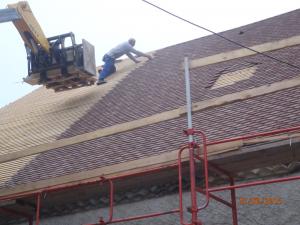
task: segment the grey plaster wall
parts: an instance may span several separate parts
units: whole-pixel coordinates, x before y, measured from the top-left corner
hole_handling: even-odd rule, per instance
[[[285,224],[292,225],[300,225],[300,180],[286,183],[276,184],[240,189],[237,190],[238,209],[238,217],[239,225],[281,225]],[[170,210],[178,207],[178,195],[172,195],[150,199],[138,202],[116,206],[114,217],[117,218],[153,212]],[[89,223],[96,223],[100,215],[107,216],[106,209],[92,210],[64,216],[48,218],[41,221],[40,225],[79,225]],[[231,212],[229,208],[212,200],[207,209],[199,213],[199,216],[205,225],[232,225]],[[138,225],[171,225],[180,224],[178,215],[177,214],[163,216],[158,218],[122,223],[118,223],[125,225],[129,224]],[[264,198],[268,197],[275,198],[279,198],[283,201],[282,204],[275,204],[267,205],[261,204],[257,205],[249,204],[240,204],[240,198],[256,198],[254,197]],[[189,205],[189,193],[184,193],[185,205]],[[219,193],[224,197],[229,197],[228,193]]]

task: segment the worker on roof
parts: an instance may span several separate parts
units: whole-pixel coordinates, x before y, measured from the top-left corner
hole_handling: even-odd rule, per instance
[[[106,83],[105,78],[110,75],[116,71],[115,62],[115,60],[126,54],[128,57],[136,63],[137,63],[141,62],[135,58],[142,56],[149,58],[147,59],[149,59],[153,58],[149,55],[139,51],[133,48],[135,44],[135,39],[131,38],[129,40],[125,42],[120,44],[111,50],[103,56],[104,65],[103,68],[99,73],[99,78],[97,82],[97,86],[98,85]],[[135,54],[137,56],[133,56],[131,53]]]

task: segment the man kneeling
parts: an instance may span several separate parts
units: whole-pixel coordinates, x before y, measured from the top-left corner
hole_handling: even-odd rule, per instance
[[[102,70],[99,73],[99,77],[97,82],[97,86],[98,85],[106,83],[105,78],[110,75],[116,71],[115,62],[115,60],[119,58],[125,54],[132,60],[136,63],[137,63],[141,62],[135,58],[131,53],[135,54],[137,58],[138,57],[143,56],[148,58],[149,59],[153,58],[149,55],[139,51],[133,48],[135,44],[135,39],[131,38],[129,40],[125,42],[120,44],[111,50],[103,56],[104,65]]]

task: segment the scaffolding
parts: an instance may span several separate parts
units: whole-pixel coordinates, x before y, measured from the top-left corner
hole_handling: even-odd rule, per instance
[[[87,225],[105,225],[157,217],[170,214],[179,214],[180,220],[180,224],[185,225],[204,225],[199,217],[199,213],[204,209],[208,207],[211,200],[217,201],[228,207],[231,211],[233,225],[238,225],[238,214],[236,196],[236,189],[269,184],[299,180],[300,176],[295,176],[280,178],[258,181],[247,182],[235,184],[235,180],[233,175],[219,165],[209,162],[208,157],[207,147],[213,145],[232,142],[242,140],[248,140],[259,137],[264,137],[293,132],[300,131],[300,126],[275,130],[269,132],[259,133],[221,140],[217,141],[209,142],[204,132],[195,130],[192,125],[191,104],[189,77],[188,59],[185,57],[185,72],[186,88],[187,106],[188,128],[184,133],[188,138],[188,143],[179,149],[177,162],[173,164],[165,166],[161,166],[140,172],[129,173],[107,178],[102,176],[96,181],[81,182],[80,184],[48,187],[48,188],[30,193],[22,193],[0,197],[0,202],[10,200],[31,196],[35,196],[36,208],[35,215],[31,215],[2,207],[0,212],[25,218],[27,219],[29,225],[33,225],[35,219],[35,225],[40,225],[41,196],[46,193],[55,192],[78,187],[84,185],[108,183],[109,191],[109,209],[108,218],[100,217],[99,221],[93,224],[84,224]],[[114,181],[123,179],[122,180],[133,177],[157,173],[163,170],[178,168],[179,207],[171,210],[134,216],[123,218],[114,218]],[[183,166],[182,158],[184,152],[188,152],[188,160],[190,183],[190,188],[189,193],[191,206],[184,206],[183,201],[183,180],[182,182]],[[209,169],[226,177],[229,184],[224,186],[210,187],[209,182]],[[203,187],[197,186],[197,162],[202,166],[204,181]],[[214,194],[221,191],[230,191],[230,202]],[[198,200],[199,200],[198,193],[203,194],[205,203],[199,206]],[[189,222],[184,216],[185,212],[190,213]]]

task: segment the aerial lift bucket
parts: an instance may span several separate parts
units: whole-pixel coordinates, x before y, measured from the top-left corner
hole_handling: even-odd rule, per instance
[[[22,80],[31,85],[35,85],[40,84],[55,91],[63,91],[94,84],[96,80],[96,71],[94,47],[88,42],[84,40],[79,45],[75,43],[75,38],[73,33],[64,34],[49,38],[46,37],[42,30],[27,1],[21,1],[15,4],[9,4],[7,9],[0,10],[0,23],[5,22],[12,21],[19,32],[25,44],[28,62],[28,76]]]
[[[48,39],[51,46],[51,50],[49,55],[42,52],[37,56],[32,54],[29,50],[27,53],[28,57],[28,75],[23,81],[32,85],[42,84],[47,88],[53,89],[55,91],[63,91],[94,84],[96,80],[96,74],[95,55],[94,46],[85,40],[82,40],[82,44],[76,44],[73,33],[67,33],[67,34],[56,36]],[[69,46],[67,46],[66,39],[70,39]]]

